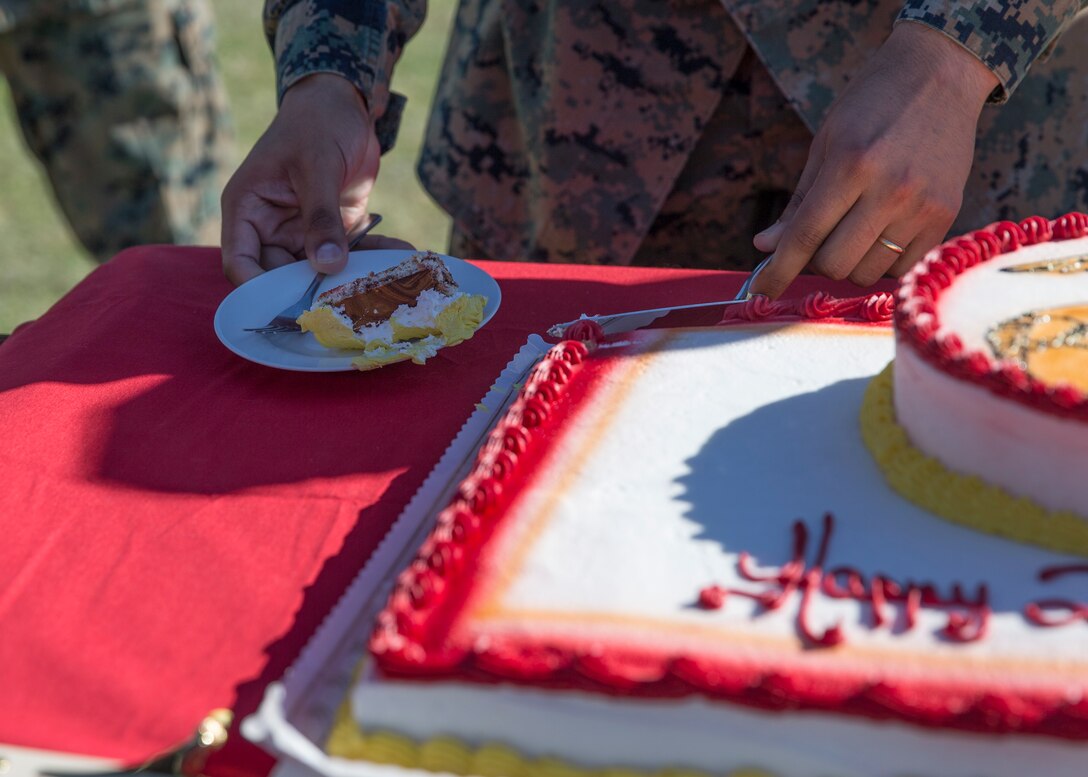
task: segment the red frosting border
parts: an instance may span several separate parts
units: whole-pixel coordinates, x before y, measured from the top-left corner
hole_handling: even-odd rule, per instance
[[[639,649],[602,651],[557,640],[495,636],[460,645],[449,639],[450,630],[472,587],[472,569],[522,480],[530,477],[554,433],[585,391],[588,380],[579,380],[592,344],[567,340],[553,347],[535,368],[512,406],[487,438],[469,475],[464,480],[409,566],[398,577],[388,603],[376,619],[368,648],[384,676],[411,679],[442,678],[490,682],[509,681],[537,687],[576,689],[618,696],[672,698],[693,693],[770,710],[821,710],[880,719],[899,719],[921,726],[996,734],[1015,732],[1088,740],[1088,696],[1074,703],[1047,692],[1006,692],[966,682],[954,688],[915,681],[873,681],[860,674],[788,672],[753,665],[748,661],[650,653]]]
[[[1088,421],[1088,396],[1069,385],[1050,386],[1031,376],[1020,365],[995,359],[983,351],[966,349],[954,333],[942,333],[938,302],[944,290],[952,285],[959,274],[976,265],[1025,246],[1085,237],[1088,233],[1088,214],[1076,212],[1051,220],[1035,215],[1021,222],[1001,221],[942,244],[905,275],[899,289],[894,324],[899,342],[904,343],[937,369],[951,376],[985,388],[994,393],[1035,409],[1065,418]]]
[[[824,291],[817,291],[800,298],[774,300],[762,295],[756,295],[741,305],[732,305],[725,308],[721,324],[797,319],[828,321],[835,320],[862,323],[882,324],[892,321],[895,307],[895,295],[889,292],[880,292],[852,297],[837,297]]]

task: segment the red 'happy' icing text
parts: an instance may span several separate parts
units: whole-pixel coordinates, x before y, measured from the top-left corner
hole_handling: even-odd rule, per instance
[[[797,616],[797,628],[806,643],[816,646],[833,646],[843,642],[846,636],[840,623],[818,632],[810,622],[812,600],[820,593],[832,599],[852,599],[868,606],[873,629],[895,621],[888,614],[889,603],[901,605],[904,612],[904,628],[909,631],[916,625],[918,611],[923,607],[947,610],[947,620],[941,632],[949,639],[959,642],[977,641],[985,637],[991,612],[987,584],[979,583],[973,596],[968,595],[960,583],[953,583],[947,596],[941,594],[933,583],[899,582],[877,572],[868,581],[861,572],[849,566],[840,566],[824,571],[834,527],[834,517],[826,513],[813,562],[807,563],[809,532],[803,521],[793,522],[793,557],[775,571],[763,572],[753,570],[749,553],[740,553],[737,562],[738,571],[745,580],[770,584],[765,590],[757,592],[711,586],[700,592],[699,605],[706,609],[717,609],[725,605],[730,595],[753,599],[768,610],[779,609],[796,592],[800,592],[801,601]],[[1084,606],[1084,617],[1088,620],[1088,606]]]
[[[1030,602],[1025,608],[1025,617],[1034,624],[1041,627],[1055,627],[1068,625],[1080,621],[1088,622],[1088,603],[1055,598]],[[1044,568],[1038,575],[1039,580],[1046,582],[1068,574],[1081,573],[1088,574],[1088,564],[1070,564]],[[1056,612],[1061,614],[1051,614]]]

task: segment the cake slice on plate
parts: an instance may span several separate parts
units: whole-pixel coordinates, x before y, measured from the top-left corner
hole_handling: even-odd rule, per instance
[[[310,331],[325,347],[364,351],[353,363],[359,369],[369,369],[408,359],[421,364],[444,346],[455,345],[472,336],[482,321],[486,297],[460,292],[448,267],[436,253],[427,252],[414,254],[398,264],[380,272],[372,273],[336,287],[319,295],[311,309],[300,316],[298,322],[304,331]]]

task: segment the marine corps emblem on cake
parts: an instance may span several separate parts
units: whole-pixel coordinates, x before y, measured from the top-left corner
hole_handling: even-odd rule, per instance
[[[1014,361],[1033,377],[1048,385],[1064,383],[1083,391],[1088,391],[1088,304],[1082,304],[1028,312],[1016,317],[1002,321],[987,332],[986,338],[992,352],[997,359]],[[1003,268],[1002,272],[1063,275],[1088,272],[1088,255],[1077,255],[1060,259],[1029,262]]]
[[[1083,391],[1088,391],[1088,304],[1029,312],[1002,322],[988,331],[987,339],[994,356],[999,359],[1015,361],[1030,375],[1048,385],[1064,383]]]

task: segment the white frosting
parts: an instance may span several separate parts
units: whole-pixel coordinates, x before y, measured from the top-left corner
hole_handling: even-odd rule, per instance
[[[911,347],[899,347],[896,354],[895,403],[897,417],[915,446],[953,470],[973,475],[1051,510],[1070,510],[1088,519],[1088,479],[1083,476],[1083,463],[1088,460],[1088,430],[1082,422],[1055,416],[998,396],[968,381],[955,379],[926,363]],[[1001,272],[1002,268],[1050,259],[1056,260],[1088,254],[1088,238],[1027,247],[980,264],[961,274],[939,299],[940,337],[955,333],[968,351],[979,351],[993,358],[985,333],[995,325],[1031,311],[1077,304],[1088,304],[1088,272],[1058,274]]]
[[[416,300],[414,306],[402,305],[397,308],[391,316],[403,327],[435,327],[436,317],[455,300],[463,296],[462,292],[457,292],[452,295],[446,295],[434,289],[427,289],[420,293]]]
[[[1011,495],[1028,498],[1050,511],[1068,510],[1088,518],[1088,479],[1084,475],[1084,462],[1088,461],[1088,430],[1080,422],[1046,413],[999,396],[982,387],[953,378],[929,364],[912,349],[904,347],[897,352],[894,374],[896,416],[916,448],[935,458],[951,470],[977,476],[989,484],[998,484]]]
[[[355,336],[368,345],[372,343],[391,343],[393,336],[393,328],[389,319],[374,323],[360,328],[355,332]],[[340,317],[348,322],[348,326],[351,327],[351,320],[346,316],[340,315]]]
[[[934,682],[999,680],[1008,688],[1024,682],[1075,699],[1088,687],[1088,631],[1082,624],[1052,629],[1033,628],[1022,615],[1026,603],[1044,598],[1084,599],[1083,575],[1042,583],[1035,578],[1040,568],[1072,559],[975,533],[935,518],[889,490],[859,437],[857,415],[865,385],[894,355],[890,330],[822,325],[766,326],[676,331],[668,349],[628,360],[608,376],[553,446],[531,488],[515,503],[476,572],[480,593],[454,628],[461,640],[532,634],[540,641],[590,644],[603,651],[634,646],[665,656],[692,654],[746,659],[787,676],[816,671]],[[989,737],[825,713],[767,713],[696,698],[665,702],[496,686],[406,682],[369,678],[353,693],[353,712],[364,728],[398,730],[422,739],[449,734],[470,742],[501,741],[526,754],[546,754],[587,765],[616,764],[651,769],[680,765],[718,771],[748,765],[787,775],[977,775],[1023,777],[1045,761],[1048,775],[1082,775],[1088,746],[1030,736]],[[913,630],[904,627],[902,607],[887,605],[894,626],[873,627],[866,604],[816,595],[808,612],[816,632],[840,622],[847,642],[831,649],[805,646],[798,634],[799,593],[778,610],[762,611],[753,600],[733,595],[719,611],[694,607],[699,591],[710,584],[757,593],[769,587],[738,575],[738,555],[747,551],[758,569],[774,570],[791,558],[793,522],[802,519],[811,531],[807,561],[812,564],[826,511],[837,520],[825,569],[848,564],[869,579],[879,573],[901,582],[931,582],[945,595],[957,581],[970,594],[988,582],[993,613],[985,640],[957,644],[942,637],[947,612],[924,607]],[[670,332],[637,332],[630,340],[646,344]]]

